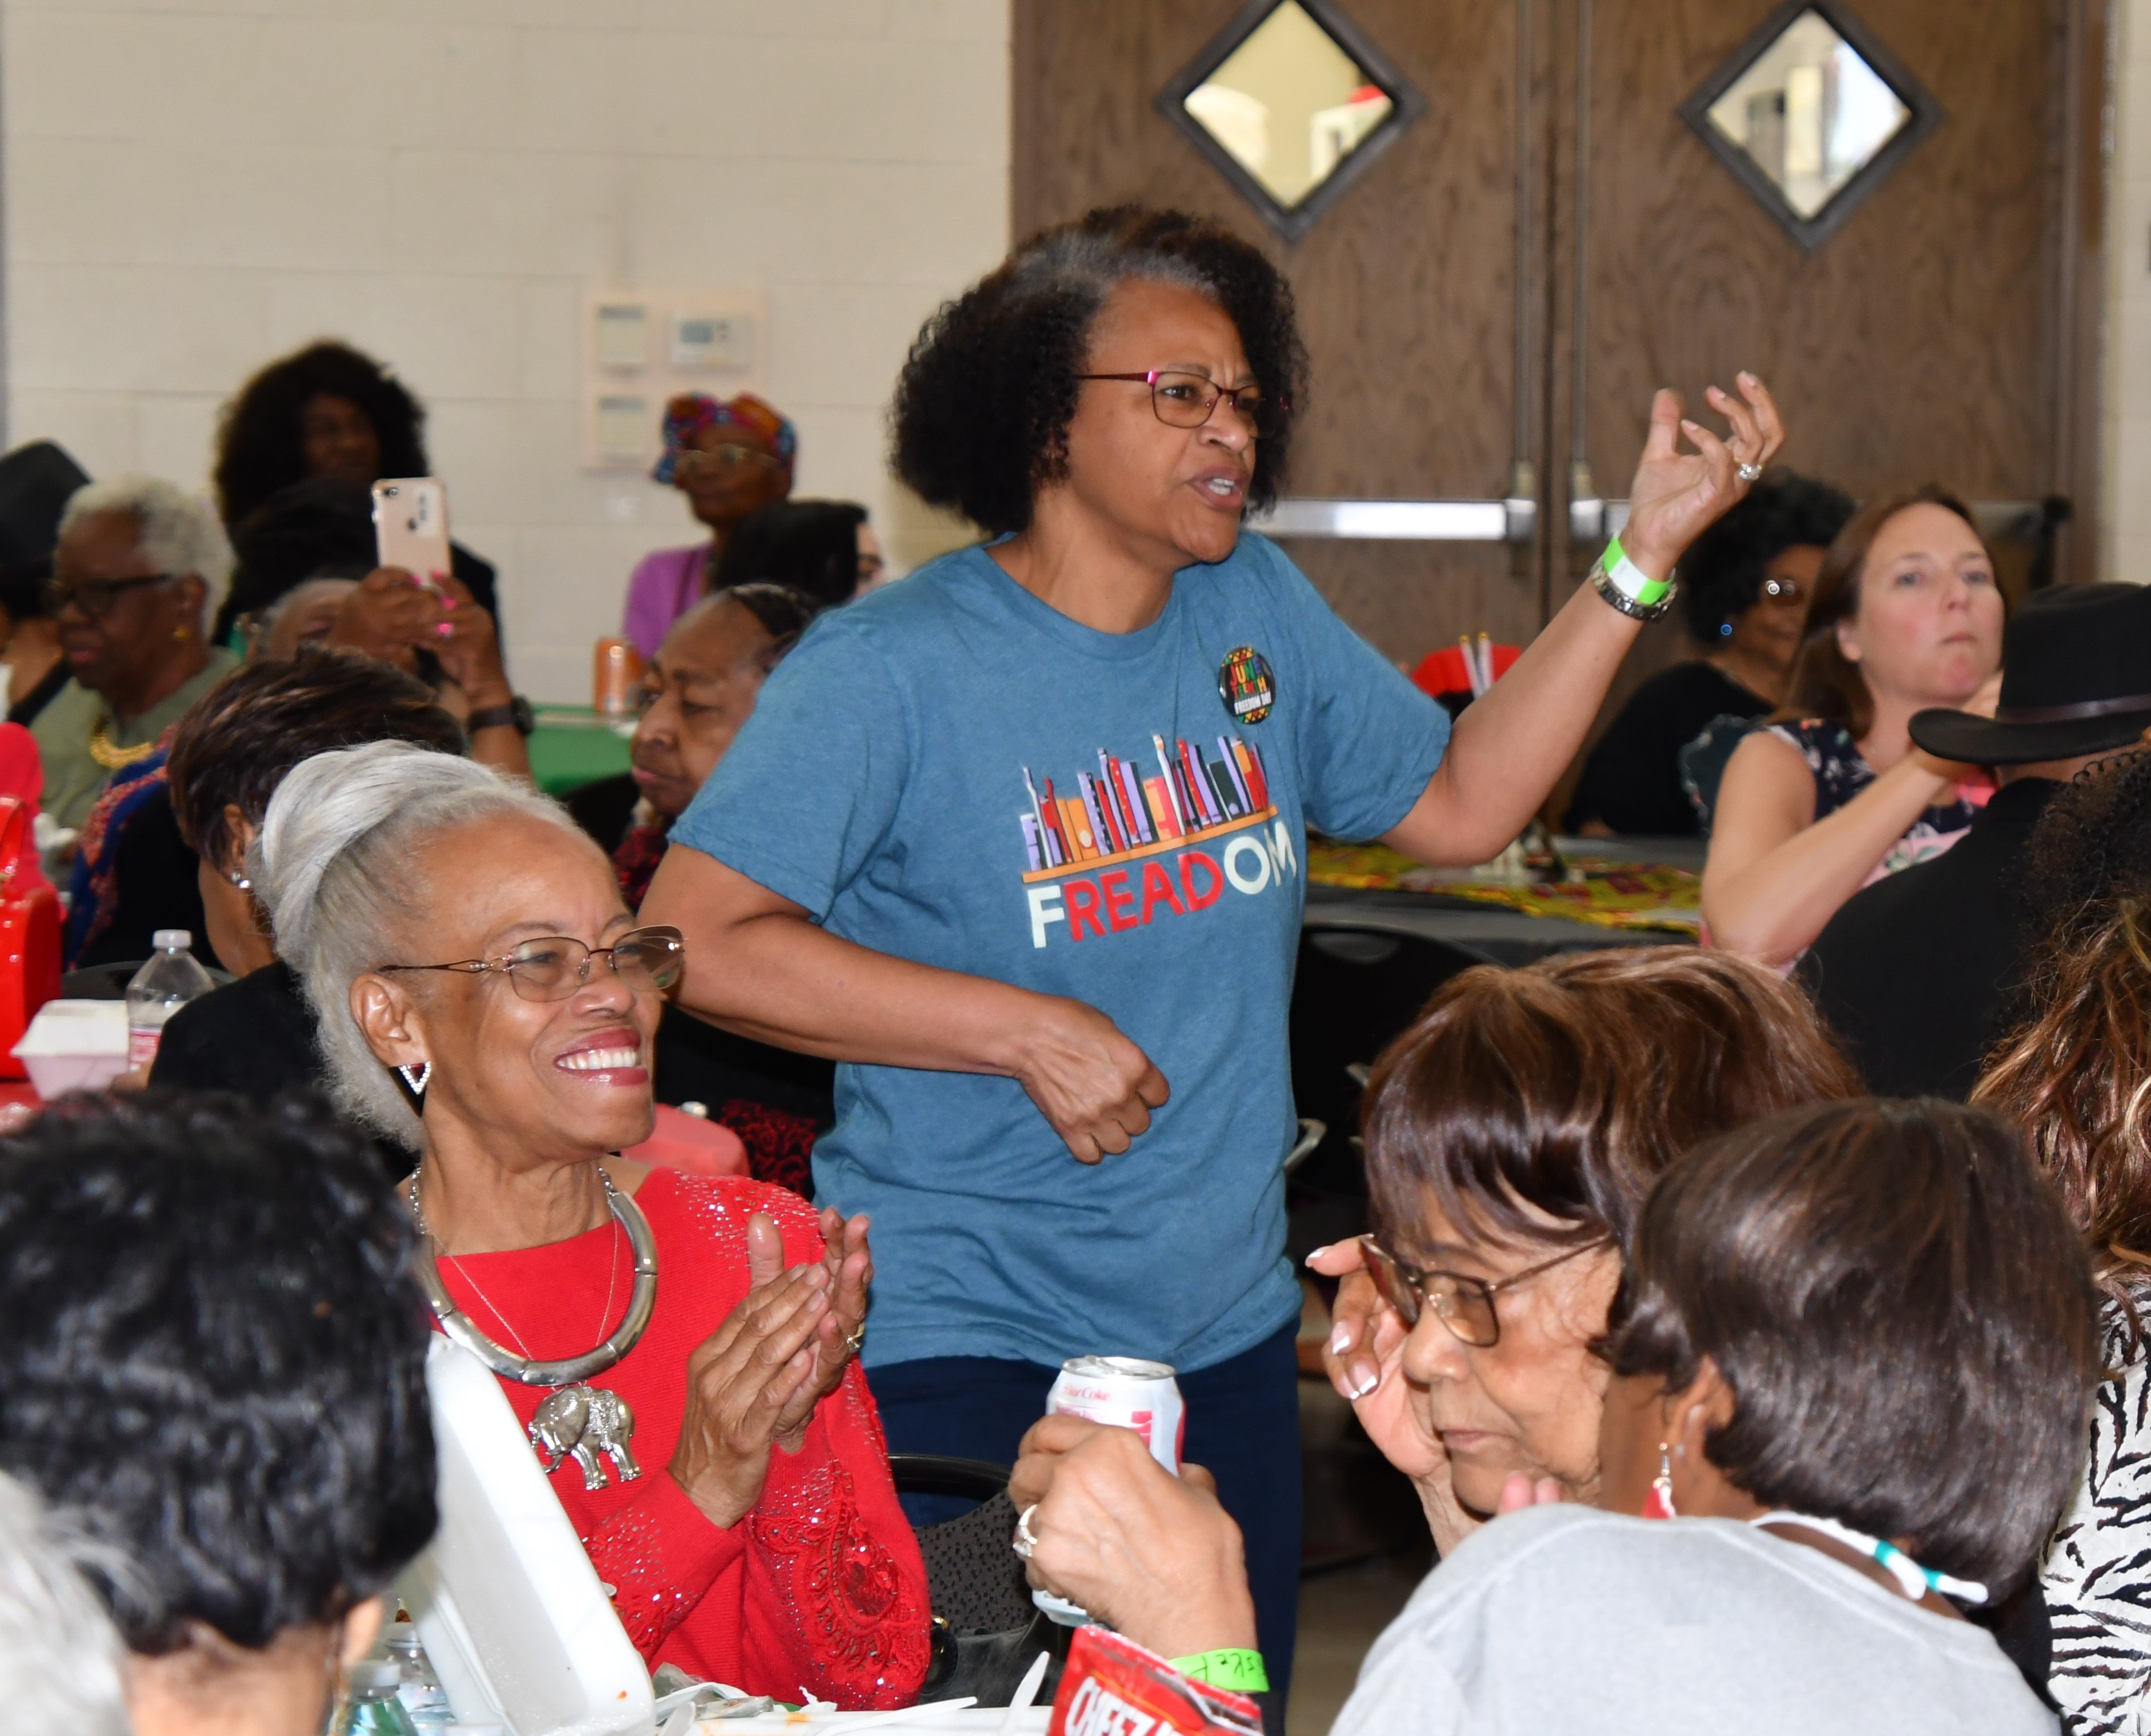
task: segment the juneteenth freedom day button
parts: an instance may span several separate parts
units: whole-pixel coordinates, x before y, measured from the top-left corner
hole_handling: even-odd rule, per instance
[[[1244,645],[1228,651],[1220,666],[1217,688],[1226,709],[1237,722],[1251,725],[1261,723],[1271,712],[1276,700],[1273,671],[1263,655],[1253,647]]]

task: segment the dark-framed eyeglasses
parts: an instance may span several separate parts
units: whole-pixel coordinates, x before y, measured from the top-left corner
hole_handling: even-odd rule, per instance
[[[1364,1262],[1380,1295],[1409,1329],[1416,1326],[1424,1311],[1430,1309],[1460,1342],[1473,1348],[1491,1349],[1500,1342],[1500,1321],[1496,1302],[1498,1294],[1586,1253],[1610,1245],[1607,1238],[1600,1237],[1566,1250],[1551,1258],[1496,1280],[1411,1265],[1384,1248],[1376,1237],[1369,1233],[1359,1237]]]
[[[675,477],[689,476],[705,471],[729,475],[752,468],[782,468],[782,460],[774,455],[732,441],[710,449],[691,448],[681,450],[673,459]]]
[[[139,587],[164,584],[179,575],[159,574],[114,580],[99,579],[75,581],[52,579],[42,587],[42,598],[49,614],[56,617],[72,605],[89,619],[97,620],[109,613],[121,592]]]
[[[637,994],[660,994],[678,981],[684,965],[684,939],[678,929],[650,926],[632,931],[610,947],[593,949],[571,936],[545,936],[527,940],[501,958],[423,964],[391,964],[377,967],[382,971],[443,971],[504,974],[519,998],[541,1003],[568,999],[588,982],[595,961],[602,958],[620,980]]]
[[[1151,370],[1142,372],[1081,374],[1078,379],[1145,383],[1150,387],[1153,410],[1158,419],[1169,426],[1192,428],[1207,424],[1221,400],[1229,400],[1242,421],[1258,437],[1273,432],[1290,406],[1282,394],[1268,393],[1257,385],[1226,389],[1201,373],[1172,370]]]

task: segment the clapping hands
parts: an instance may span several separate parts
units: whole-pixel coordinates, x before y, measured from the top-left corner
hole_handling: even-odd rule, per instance
[[[668,1468],[675,1480],[712,1523],[726,1529],[738,1522],[760,1500],[772,1446],[797,1451],[816,1404],[840,1383],[863,1328],[873,1265],[867,1243],[868,1220],[824,1211],[821,1222],[826,1248],[822,1260],[785,1267],[782,1232],[767,1213],[752,1213],[747,1227],[748,1293],[720,1326],[688,1359],[686,1399],[678,1442]]]

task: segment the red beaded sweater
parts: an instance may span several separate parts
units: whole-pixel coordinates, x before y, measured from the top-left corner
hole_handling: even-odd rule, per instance
[[[741,1177],[700,1178],[658,1168],[635,1193],[659,1250],[658,1291],[651,1324],[623,1361],[590,1384],[615,1391],[634,1411],[632,1450],[642,1476],[622,1485],[606,1460],[608,1487],[588,1492],[573,1459],[564,1459],[550,1482],[646,1663],[674,1663],[693,1675],[792,1700],[804,1688],[847,1708],[889,1708],[914,1702],[929,1664],[929,1602],[919,1551],[894,1493],[878,1416],[857,1362],[817,1408],[799,1453],[772,1449],[768,1480],[757,1507],[728,1531],[706,1520],[667,1472],[685,1408],[686,1358],[726,1317],[748,1289],[745,1234],[751,1212],[766,1212],[781,1227],[788,1264],[821,1259],[823,1249],[812,1209],[796,1194]],[[624,1230],[611,1222],[582,1236],[541,1248],[439,1259],[444,1284],[478,1327],[505,1347],[546,1360],[583,1354],[623,1318],[631,1289],[634,1261]],[[526,1426],[545,1390],[503,1380],[511,1406]]]

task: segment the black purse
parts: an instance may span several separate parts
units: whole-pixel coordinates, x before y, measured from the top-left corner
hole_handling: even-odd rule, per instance
[[[898,1492],[973,1499],[979,1504],[959,1517],[916,1528],[934,1611],[932,1659],[919,1696],[922,1703],[974,1696],[981,1706],[1006,1706],[1041,1650],[1052,1658],[1037,1699],[1046,1703],[1055,1692],[1072,1631],[1050,1621],[1034,1605],[1021,1563],[1010,1547],[1017,1516],[1006,1492],[1008,1470],[988,1462],[938,1455],[893,1454],[889,1462]]]

